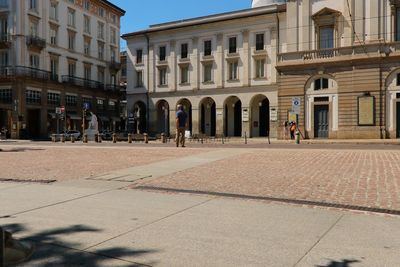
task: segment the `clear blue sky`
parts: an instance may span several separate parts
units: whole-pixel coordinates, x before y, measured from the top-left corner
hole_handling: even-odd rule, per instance
[[[109,1],[125,10],[127,14],[122,18],[121,25],[121,34],[132,32],[148,28],[149,25],[178,20],[226,12],[244,9],[251,7],[251,0],[170,0],[109,0]],[[121,50],[126,46],[124,42],[121,43]]]

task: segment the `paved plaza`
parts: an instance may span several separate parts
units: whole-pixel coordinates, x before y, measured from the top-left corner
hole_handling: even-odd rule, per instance
[[[223,145],[191,143],[185,148],[177,148],[170,144],[98,144],[0,143],[0,204],[0,225],[15,233],[16,237],[34,242],[36,249],[32,260],[20,266],[283,266],[398,266],[400,245],[398,237],[400,233],[400,150],[398,145],[310,144],[298,146],[291,144],[239,144]]]

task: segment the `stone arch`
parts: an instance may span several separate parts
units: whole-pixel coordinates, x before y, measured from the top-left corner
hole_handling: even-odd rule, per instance
[[[157,116],[157,132],[161,134],[161,133],[165,133],[168,137],[170,133],[170,127],[169,123],[170,117],[170,108],[169,104],[166,100],[162,99],[163,100],[159,100],[156,104]]]
[[[210,97],[206,97],[201,100],[199,104],[199,112],[200,110],[199,116],[200,116],[199,120],[200,126],[199,124],[200,133],[206,134],[208,136],[215,136],[216,132],[216,102]]]
[[[250,123],[251,121],[250,129],[251,133],[251,137],[264,137],[269,136],[270,130],[270,101],[266,96],[262,94],[257,95],[253,96],[250,102],[251,118]]]
[[[184,111],[188,114],[189,126],[189,131],[192,132],[192,105],[190,100],[186,98],[182,98],[177,102],[176,106],[181,105],[184,107]]]
[[[224,102],[224,135],[227,136],[242,136],[242,101],[236,96],[229,96]]]

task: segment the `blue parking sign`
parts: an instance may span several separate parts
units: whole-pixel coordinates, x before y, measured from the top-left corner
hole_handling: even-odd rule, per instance
[[[90,108],[90,103],[85,102],[84,104],[83,102],[83,107],[85,110],[89,110]]]

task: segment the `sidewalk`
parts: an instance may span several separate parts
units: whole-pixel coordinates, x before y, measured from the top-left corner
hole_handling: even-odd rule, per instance
[[[15,233],[16,238],[29,240],[35,243],[36,250],[31,261],[19,266],[224,266],[344,266],[359,267],[397,266],[400,261],[399,251],[400,247],[400,218],[360,214],[255,201],[184,194],[167,194],[125,189],[132,182],[93,180],[76,180],[51,185],[0,183],[0,224]],[[336,264],[352,263],[348,265],[333,265]]]

